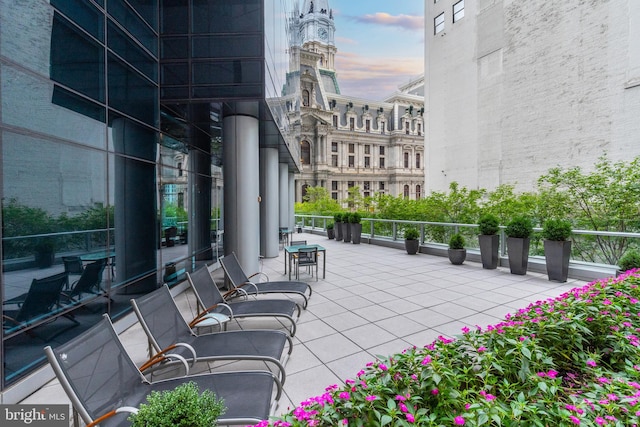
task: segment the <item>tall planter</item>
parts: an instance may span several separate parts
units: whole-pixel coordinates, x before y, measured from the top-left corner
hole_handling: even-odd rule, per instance
[[[499,258],[499,236],[495,234],[491,235],[478,235],[478,237],[481,255],[482,265],[484,269],[496,269],[498,264]]]
[[[528,259],[530,242],[530,238],[507,237],[507,247],[509,263],[511,274],[524,275],[526,274],[528,266]]]
[[[343,242],[348,243],[352,242],[351,241],[351,224],[347,222],[343,222],[342,224],[343,236]]]
[[[342,241],[343,237],[343,223],[339,221],[336,221],[334,224],[335,236],[335,240],[338,241]]]
[[[550,281],[565,282],[567,281],[569,267],[569,263],[571,251],[571,240],[562,241],[544,240],[544,248],[546,265],[548,277]]]
[[[351,235],[352,243],[355,244],[360,244],[361,242],[362,224],[360,223],[352,223],[351,226]]]

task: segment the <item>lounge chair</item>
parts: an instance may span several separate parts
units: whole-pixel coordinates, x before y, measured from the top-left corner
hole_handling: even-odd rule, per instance
[[[221,332],[201,335],[196,334],[187,324],[174,301],[167,284],[144,296],[130,301],[143,329],[148,337],[150,355],[161,354],[168,351],[179,354],[190,362],[209,362],[226,360],[241,361],[259,361],[277,368],[282,385],[285,381],[286,375],[282,361],[285,345],[289,345],[288,354],[292,352],[293,346],[291,338],[284,331],[268,330],[248,330]]]
[[[204,266],[192,273],[187,273],[187,277],[197,301],[199,313],[189,325],[193,328],[204,319],[213,314],[220,314],[227,315],[231,319],[274,317],[279,320],[283,319],[287,320],[289,333],[293,337],[296,331],[296,321],[293,317],[297,310],[296,320],[300,316],[300,306],[290,299],[266,299],[231,302],[226,301],[224,295],[220,292],[207,267]]]
[[[72,403],[74,416],[74,425],[78,426],[78,416],[89,426],[99,425],[103,427],[131,425],[126,419],[146,398],[153,391],[170,390],[186,382],[194,381],[201,390],[208,389],[224,400],[226,411],[217,422],[222,425],[242,425],[253,424],[268,418],[281,393],[281,386],[271,372],[261,371],[212,373],[188,376],[150,383],[129,357],[112,326],[109,316],[105,315],[98,323],[80,335],[54,349],[48,345],[44,350],[59,381]],[[277,395],[273,399],[274,387]],[[144,364],[150,366],[152,362]]]
[[[234,252],[220,259],[223,268],[232,286],[236,289],[242,289],[248,294],[287,293],[297,294],[304,299],[303,307],[305,310],[312,293],[312,289],[306,282],[296,281],[268,281],[268,275],[260,272],[252,274],[249,276],[244,272]],[[252,282],[250,278],[261,276],[267,280],[264,282]],[[237,292],[236,297],[242,294]]]
[[[63,316],[72,321],[74,326],[79,324],[69,312],[58,314],[62,312],[60,303],[60,298],[63,287],[68,283],[67,273],[63,272],[58,274],[40,279],[33,279],[28,292],[8,300],[3,303],[3,305],[17,305],[18,309],[3,309],[3,324],[5,336],[11,333],[25,329],[29,329],[38,325],[54,321],[59,317]],[[66,328],[57,332],[54,336],[64,331],[69,328]]]
[[[100,259],[87,265],[84,269],[79,279],[72,284],[69,291],[63,293],[63,296],[67,297],[70,301],[75,303],[80,301],[83,294],[101,295],[108,298],[108,296],[105,291],[101,289],[102,276],[107,263],[107,259]]]

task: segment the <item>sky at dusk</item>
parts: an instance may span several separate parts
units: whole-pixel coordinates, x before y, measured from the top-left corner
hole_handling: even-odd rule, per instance
[[[336,67],[341,94],[373,100],[380,100],[395,92],[399,86],[424,73],[424,0],[329,0],[329,8],[333,9],[336,28]]]

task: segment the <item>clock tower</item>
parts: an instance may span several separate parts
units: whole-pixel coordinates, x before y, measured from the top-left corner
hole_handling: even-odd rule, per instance
[[[296,44],[304,49],[321,55],[320,68],[335,71],[335,55],[336,51],[335,42],[335,26],[333,16],[333,11],[329,7],[328,0],[304,0],[302,8],[299,10],[297,34],[295,38],[297,42]]]

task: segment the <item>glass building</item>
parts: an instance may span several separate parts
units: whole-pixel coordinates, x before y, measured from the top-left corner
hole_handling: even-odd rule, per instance
[[[247,270],[257,270],[259,256],[278,256],[278,228],[293,228],[293,177],[300,169],[298,93],[283,89],[299,67],[289,56],[288,24],[295,0],[0,0],[0,122],[2,221],[2,273],[0,277],[3,317],[0,384],[5,404],[17,400],[43,381],[44,345],[54,346],[87,329],[106,312],[115,320],[130,312],[129,299],[153,290],[163,283],[174,284],[198,265],[216,263],[219,255],[235,252]]]

